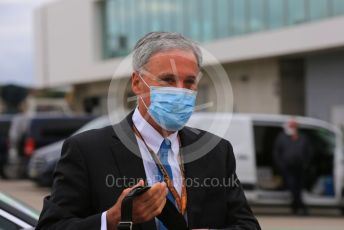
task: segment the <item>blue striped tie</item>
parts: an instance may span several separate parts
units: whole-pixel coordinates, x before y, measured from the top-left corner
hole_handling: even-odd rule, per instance
[[[159,151],[159,156],[160,160],[167,172],[169,177],[173,182],[173,176],[171,167],[169,163],[168,162],[168,153],[171,148],[171,143],[168,139],[164,139],[164,140],[161,145]],[[173,203],[175,203],[175,200],[171,192],[169,191],[167,198]],[[159,230],[165,230],[167,229],[163,224],[162,222],[159,222]],[[164,178],[162,173],[161,173],[159,169],[159,179],[160,177],[162,182]]]

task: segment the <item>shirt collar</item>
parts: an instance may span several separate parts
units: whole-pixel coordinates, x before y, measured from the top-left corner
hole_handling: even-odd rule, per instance
[[[143,117],[138,109],[139,108],[136,108],[133,114],[132,119],[134,124],[142,136],[148,146],[156,153],[159,151],[161,144],[164,139],[159,132],[154,129]],[[179,150],[179,146],[178,133],[177,131],[168,136],[167,139],[169,139],[171,143],[171,149],[173,154],[178,154]]]

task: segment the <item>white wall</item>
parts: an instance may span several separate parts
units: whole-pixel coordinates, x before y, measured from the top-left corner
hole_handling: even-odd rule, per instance
[[[105,79],[109,79],[112,75],[118,62],[117,60],[105,61],[101,60],[101,31],[98,22],[100,18],[97,11],[97,0],[60,0],[44,6],[36,12],[35,29],[36,37],[43,41],[36,45],[36,64],[37,86],[42,87],[46,87],[94,81],[99,81]]]
[[[306,115],[328,121],[332,121],[333,114],[331,114],[335,108],[344,105],[344,50],[335,52],[318,54],[307,57],[306,62]]]
[[[40,87],[49,87],[110,79],[121,59],[111,59],[105,61],[101,59],[101,31],[100,16],[97,7],[98,0],[59,0],[43,7],[36,12],[35,28],[36,38],[36,85]],[[344,28],[344,17],[339,17],[317,22],[271,31],[258,33],[220,40],[210,44],[205,44],[205,48],[209,50],[222,62],[227,63],[303,52],[307,52],[344,46],[344,30],[339,28]],[[128,75],[129,71],[122,75]]]
[[[281,108],[281,104],[278,87],[279,81],[279,72],[278,61],[275,59],[264,59],[264,60],[244,62],[224,65],[232,85],[234,100],[234,112],[247,113],[269,113],[276,114],[280,113]]]

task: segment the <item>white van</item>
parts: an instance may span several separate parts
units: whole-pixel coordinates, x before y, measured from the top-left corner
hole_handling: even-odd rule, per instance
[[[244,188],[246,196],[250,203],[255,204],[287,204],[291,202],[291,197],[285,186],[283,180],[274,163],[272,153],[275,139],[279,133],[283,131],[283,126],[292,116],[273,115],[214,113],[194,113],[187,125],[209,131],[222,137],[230,141],[233,147],[237,163],[237,174]],[[308,137],[313,148],[312,155],[309,166],[305,173],[305,187],[303,195],[305,203],[312,206],[321,206],[342,207],[343,198],[343,164],[342,135],[339,129],[329,123],[316,119],[304,117],[293,117],[299,124],[299,131]]]

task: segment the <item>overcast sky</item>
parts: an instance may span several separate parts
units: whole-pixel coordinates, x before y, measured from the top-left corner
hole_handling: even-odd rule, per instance
[[[33,59],[32,18],[33,9],[41,4],[51,0],[0,0],[0,85],[11,83],[14,83],[22,85],[34,85],[33,66]]]

